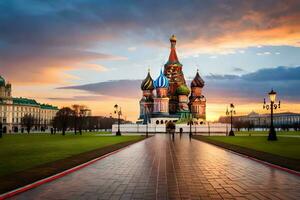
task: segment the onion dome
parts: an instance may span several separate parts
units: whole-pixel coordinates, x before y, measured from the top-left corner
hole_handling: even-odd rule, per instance
[[[5,86],[5,80],[1,75],[0,78],[0,86]]]
[[[157,88],[168,88],[169,86],[169,81],[167,77],[163,74],[162,69],[159,76],[154,82],[154,87]]]
[[[191,83],[191,87],[199,87],[203,88],[204,86],[204,81],[200,76],[198,71],[198,69],[195,77]]]
[[[143,90],[152,90],[154,89],[154,85],[153,80],[150,74],[150,72],[148,72],[147,77],[142,81],[141,88]]]
[[[189,89],[186,85],[183,84],[176,89],[176,94],[179,95],[184,95],[188,96],[190,94],[190,90]]]

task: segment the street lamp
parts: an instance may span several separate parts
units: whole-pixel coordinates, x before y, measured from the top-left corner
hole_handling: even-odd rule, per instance
[[[116,132],[116,136],[121,136],[120,127],[120,117],[122,114],[121,107],[120,107],[116,104],[115,103],[114,110],[115,108],[114,113],[118,115],[118,131]]]
[[[146,137],[148,137],[148,124],[150,121],[149,114],[148,105],[145,105],[145,117],[144,124],[146,120]]]
[[[188,123],[186,124],[188,124],[190,128],[189,137],[191,140],[192,134],[192,128],[193,122],[193,118],[192,114],[190,114],[188,119]]]
[[[273,109],[277,109],[278,108],[279,110],[280,106],[280,100],[277,105],[275,102],[276,98],[276,94],[277,94],[273,89],[268,93],[270,100],[270,105],[265,103],[267,102],[266,101],[264,97],[264,102],[263,109],[269,110],[270,108],[271,112],[271,120],[269,133],[268,138],[269,141],[276,141],[277,139],[276,133],[273,122]]]
[[[233,131],[233,115],[236,114],[234,107],[234,105],[232,102],[230,105],[230,109],[229,111],[227,107],[226,114],[228,117],[230,114],[230,119],[231,127],[230,129],[229,136],[235,136],[235,135]]]

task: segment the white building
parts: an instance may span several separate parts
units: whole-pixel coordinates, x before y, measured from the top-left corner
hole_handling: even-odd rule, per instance
[[[58,108],[54,106],[46,104],[41,104],[37,102],[33,99],[23,98],[22,97],[18,98],[12,97],[11,90],[11,84],[5,82],[5,79],[0,76],[0,123],[2,123],[3,132],[6,133],[19,132],[23,132],[25,128],[22,125],[22,119],[25,115],[29,115],[33,116],[36,120],[33,130],[45,130],[50,129],[52,120],[55,116],[58,110]]]

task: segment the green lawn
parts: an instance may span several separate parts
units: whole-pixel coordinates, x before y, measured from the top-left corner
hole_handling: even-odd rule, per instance
[[[45,134],[32,134],[6,135],[0,139],[0,176],[12,173],[45,163],[65,158],[70,156],[117,143],[140,139],[142,136],[109,136],[97,137],[95,133],[90,133],[88,134],[79,135],[67,134],[66,136]]]
[[[278,141],[268,141],[267,138],[268,137],[254,136],[249,137],[243,136],[226,137],[222,136],[211,136],[207,138],[209,139],[227,143],[236,145],[269,153],[282,156],[284,157],[291,158],[300,159],[300,138],[284,137],[280,137],[279,136]]]
[[[266,136],[268,135],[268,131],[235,131],[235,135],[240,136],[238,135],[245,136],[243,135],[249,136],[250,133],[252,137],[253,136]],[[284,135],[291,136],[300,136],[300,131],[277,131],[277,136],[286,136]]]

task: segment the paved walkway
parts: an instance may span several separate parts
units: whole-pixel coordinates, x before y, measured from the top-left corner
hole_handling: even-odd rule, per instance
[[[256,162],[216,147],[193,139],[190,141],[187,135],[182,136],[181,140],[178,135],[173,142],[168,135],[157,135],[148,139],[133,145],[126,149],[97,162],[83,169],[29,191],[21,194],[13,199],[98,199],[300,199],[300,177],[295,176],[279,170],[274,169]]]

